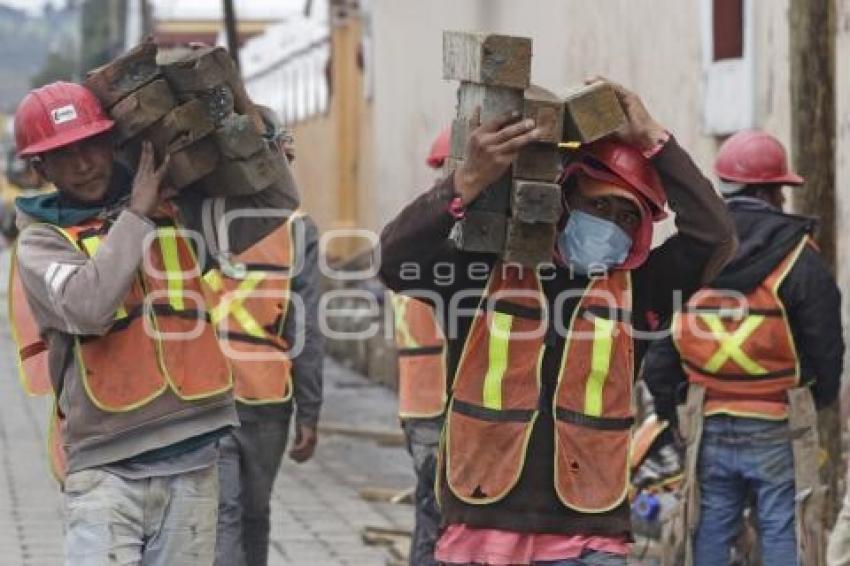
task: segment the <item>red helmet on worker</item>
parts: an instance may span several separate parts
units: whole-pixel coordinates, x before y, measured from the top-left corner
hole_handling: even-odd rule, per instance
[[[565,168],[563,179],[567,178],[578,172],[608,184],[606,193],[628,199],[638,206],[643,220],[634,237],[631,252],[620,268],[625,269],[632,269],[642,264],[648,257],[652,242],[653,222],[666,218],[666,194],[658,174],[651,162],[637,149],[628,144],[610,139],[602,139],[582,147],[575,160]]]
[[[449,126],[441,130],[431,146],[429,154],[426,160],[427,165],[436,169],[442,167],[445,161],[450,156],[451,131],[451,127]]]
[[[715,172],[722,181],[744,185],[757,184],[801,185],[805,181],[802,177],[790,170],[786,150],[776,138],[766,132],[755,130],[742,130],[733,135],[721,145],[715,163]]]
[[[14,130],[18,157],[29,157],[75,143],[86,138],[92,137],[111,129],[114,123],[105,113],[99,102],[93,94],[83,86],[67,82],[56,82],[34,90],[27,94],[21,102],[15,114]]]

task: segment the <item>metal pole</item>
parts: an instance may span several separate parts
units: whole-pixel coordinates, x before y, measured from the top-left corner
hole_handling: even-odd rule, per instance
[[[228,49],[238,69],[240,68],[240,64],[238,52],[238,38],[236,17],[233,0],[223,0],[224,16],[225,29]]]

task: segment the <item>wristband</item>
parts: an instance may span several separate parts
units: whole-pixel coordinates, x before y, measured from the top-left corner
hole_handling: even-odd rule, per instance
[[[449,204],[448,211],[451,216],[457,220],[462,220],[465,216],[466,206],[460,196],[455,196]]]
[[[656,140],[654,145],[648,149],[642,151],[642,153],[646,159],[650,159],[659,153],[670,139],[670,133],[665,130],[662,135]]]

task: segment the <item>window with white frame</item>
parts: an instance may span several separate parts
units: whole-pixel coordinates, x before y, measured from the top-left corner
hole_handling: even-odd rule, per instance
[[[702,45],[702,125],[705,133],[720,136],[728,135],[742,129],[752,127],[754,122],[754,54],[753,45],[752,0],[700,0],[701,41]]]

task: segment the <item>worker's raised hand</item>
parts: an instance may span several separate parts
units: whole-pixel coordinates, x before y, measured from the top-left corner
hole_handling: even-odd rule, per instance
[[[484,189],[502,176],[516,157],[520,149],[540,136],[541,130],[535,127],[534,121],[529,119],[518,121],[518,114],[509,114],[480,125],[480,108],[477,108],[471,122],[478,125],[472,132],[466,148],[464,160],[455,171],[454,176],[455,188],[465,205],[471,203]]]
[[[593,76],[585,80],[585,84],[590,84],[598,82],[604,82],[610,85],[616,94],[627,118],[627,124],[615,134],[619,139],[641,150],[649,150],[666,137],[666,130],[651,115],[639,96],[618,83],[608,80],[600,76]]]
[[[157,209],[164,196],[161,191],[164,177],[166,173],[170,159],[168,154],[160,166],[156,167],[152,144],[148,141],[143,141],[142,150],[138,165],[136,174],[133,181],[129,207],[134,212],[143,216],[151,216]]]

